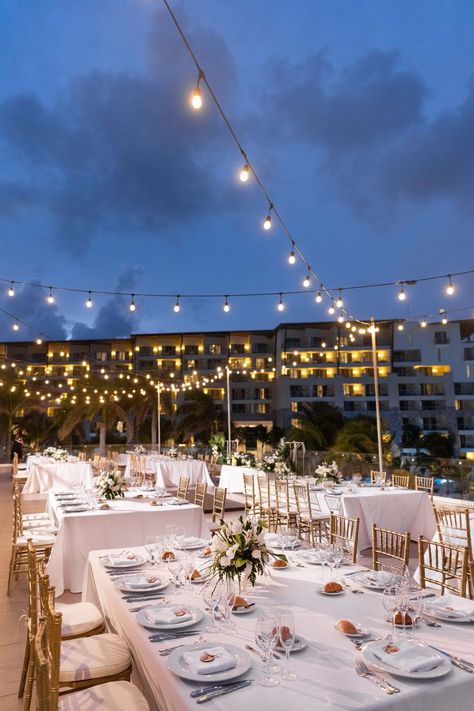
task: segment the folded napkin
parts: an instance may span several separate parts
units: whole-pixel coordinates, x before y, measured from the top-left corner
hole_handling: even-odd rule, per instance
[[[171,607],[155,608],[147,609],[145,612],[145,619],[152,624],[165,624],[163,625],[179,624],[188,621],[192,619],[192,615],[183,608],[176,606]],[[185,614],[176,615],[176,612],[184,612]]]
[[[181,542],[181,546],[184,547],[201,543],[202,538],[194,537],[185,537]]]
[[[128,554],[112,554],[108,556],[109,560],[118,566],[130,564],[137,561],[137,555],[130,553]]]
[[[225,671],[234,668],[237,664],[236,660],[232,654],[222,647],[211,647],[184,653],[183,658],[192,672],[198,674],[207,675]],[[200,659],[206,654],[211,655],[215,657],[213,661],[204,662]]]
[[[401,651],[389,653],[385,652],[383,648],[374,652],[375,656],[385,664],[401,671],[411,673],[431,670],[439,666],[444,657],[427,646],[422,645],[408,641],[398,641],[393,644]]]
[[[430,609],[452,618],[463,618],[467,616],[474,616],[474,605],[469,601],[453,595],[447,595],[425,601],[425,608],[427,611]]]
[[[127,586],[133,589],[136,588],[138,589],[148,587],[155,587],[161,585],[161,580],[157,576],[147,575],[137,575],[133,576],[127,577],[126,582]],[[149,582],[154,578],[155,578],[153,582]]]
[[[388,586],[393,582],[394,578],[393,574],[385,571],[370,571],[362,574],[363,579],[369,584],[374,584],[381,586]]]

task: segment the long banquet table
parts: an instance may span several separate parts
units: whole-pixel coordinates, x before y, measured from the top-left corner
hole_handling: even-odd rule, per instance
[[[374,637],[384,637],[391,629],[385,621],[381,594],[371,590],[357,596],[348,591],[337,597],[322,596],[317,590],[318,584],[326,580],[318,566],[293,567],[286,570],[272,572],[272,578],[266,577],[246,596],[256,602],[255,612],[234,617],[238,629],[230,636],[221,633],[205,637],[210,644],[231,643],[243,648],[246,643],[255,646],[254,631],[259,609],[275,605],[291,606],[295,615],[297,634],[304,636],[309,643],[306,649],[292,655],[292,670],[298,674],[299,680],[294,682],[281,681],[275,688],[262,687],[257,684],[208,703],[208,708],[220,711],[240,711],[244,708],[265,711],[287,711],[292,708],[301,711],[431,711],[471,711],[474,692],[474,676],[453,666],[447,676],[440,679],[427,681],[410,680],[384,674],[387,679],[401,689],[400,693],[389,696],[371,682],[356,675],[353,667],[356,651],[351,641],[333,627],[343,617],[359,622],[370,629]],[[189,694],[196,685],[182,680],[167,669],[167,657],[159,657],[158,650],[176,642],[151,643],[148,638],[149,632],[138,624],[129,607],[100,563],[99,556],[107,551],[101,550],[90,553],[84,579],[83,600],[94,602],[100,606],[110,627],[117,631],[128,643],[152,711],[188,711],[197,707]],[[419,639],[474,662],[474,624],[444,624],[439,628],[433,628],[421,623],[416,634]],[[204,608],[204,603],[197,591],[193,596],[179,594],[171,588],[172,600]],[[256,680],[262,671],[262,663],[251,653],[252,667],[246,677]],[[193,643],[196,637],[185,637],[176,643]],[[360,568],[352,566],[344,570],[348,572]],[[205,676],[200,685],[207,685]]]
[[[244,493],[244,485],[243,474],[253,474],[255,478],[257,475],[263,473],[259,470],[251,467],[230,465],[222,465],[220,476],[219,486],[227,489],[227,493]]]
[[[412,540],[417,540],[420,535],[431,539],[436,532],[436,523],[430,498],[426,492],[401,489],[389,487],[382,490],[375,487],[358,487],[354,493],[345,493],[340,496],[342,512],[344,516],[360,518],[358,550],[362,551],[372,545],[372,527],[374,523],[381,527],[401,532],[410,532]],[[331,492],[317,491],[317,498],[323,511],[329,511],[324,495]]]
[[[214,485],[211,479],[205,462],[199,460],[189,459],[177,459],[156,454],[151,454],[147,455],[137,455],[145,458],[147,473],[156,474],[156,484],[166,487],[176,487],[181,476],[189,477],[191,486],[201,482],[207,483],[209,489],[213,489]],[[131,456],[133,455],[128,454],[124,477],[129,479],[131,470]]]
[[[56,461],[49,458],[38,455],[31,455],[27,460],[26,470],[28,477],[23,489],[23,494],[42,493],[67,489],[71,488],[76,485],[82,485],[86,488],[92,488],[93,484],[93,475],[91,466],[88,462],[78,461]]]
[[[128,497],[110,502],[110,510],[91,510],[74,513],[65,513],[58,505],[53,495],[49,494],[48,503],[48,510],[59,529],[47,568],[51,583],[56,589],[56,596],[61,595],[66,588],[72,592],[81,592],[85,565],[89,552],[97,547],[98,543],[110,548],[143,545],[146,536],[151,536],[165,534],[167,526],[172,525],[183,527],[187,536],[209,537],[209,527],[201,507],[191,504],[176,506],[167,503],[158,507],[151,505],[147,499],[133,499]]]

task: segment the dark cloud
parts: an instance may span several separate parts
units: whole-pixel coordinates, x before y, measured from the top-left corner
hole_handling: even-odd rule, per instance
[[[192,66],[167,17],[159,13],[151,39],[148,73],[142,77],[108,72],[93,72],[78,78],[70,85],[55,105],[48,107],[36,96],[17,95],[0,104],[0,136],[41,184],[44,205],[52,216],[60,244],[78,252],[92,240],[100,227],[110,232],[135,231],[145,234],[153,234],[208,213],[218,211],[222,191],[215,190],[215,178],[207,165],[203,136],[215,141],[216,112],[204,112],[199,121],[190,111],[183,111],[184,94],[182,77],[187,76],[187,86],[191,89],[196,80]],[[212,51],[216,76],[221,84],[233,84],[234,77],[232,61],[222,40],[207,30],[202,38]],[[0,199],[9,186],[0,182]],[[27,193],[27,186],[19,184],[16,189]]]
[[[47,290],[31,286],[21,287],[15,284],[15,297],[6,296],[7,286],[5,284],[0,297],[0,305],[1,309],[8,312],[11,316],[0,310],[0,326],[1,340],[20,340],[33,340],[41,333],[47,340],[67,338],[66,319],[59,312],[56,304],[46,304]],[[14,320],[13,316],[24,322],[24,324],[20,323],[20,330],[16,332],[12,330]],[[38,280],[37,284],[42,284]]]

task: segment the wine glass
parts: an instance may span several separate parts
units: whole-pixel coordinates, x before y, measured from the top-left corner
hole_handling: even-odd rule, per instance
[[[211,618],[212,622],[211,626],[206,627],[205,631],[211,633],[219,632],[220,630],[217,624],[217,616],[223,593],[222,585],[220,581],[211,580],[202,587],[202,595],[205,603],[211,614]]]
[[[166,563],[173,582],[176,588],[181,587],[180,574],[183,569],[183,562],[181,558],[177,555],[176,551],[170,550],[174,555],[166,557]]]
[[[255,640],[258,646],[262,651],[265,657],[265,669],[264,676],[257,682],[261,685],[269,687],[276,686],[279,682],[278,678],[272,676],[271,661],[273,652],[279,633],[279,620],[278,616],[275,612],[271,610],[262,614],[257,621],[255,631]]]
[[[395,618],[398,611],[399,613],[400,597],[400,591],[398,587],[394,586],[388,586],[383,590],[382,597],[382,603],[385,610],[389,616],[387,621],[391,621],[393,628],[393,632],[395,635]]]
[[[284,673],[283,678],[288,681],[296,681],[298,678],[296,674],[289,671],[290,664],[289,663],[290,653],[294,646],[296,639],[294,614],[290,609],[284,608],[280,610],[278,631],[279,643],[285,652],[286,658],[286,669]]]
[[[234,580],[227,580],[222,582],[222,594],[220,606],[221,607],[225,630],[230,633],[235,632],[235,625],[233,619],[232,621],[231,612],[235,604],[236,592],[236,586]]]
[[[155,536],[146,536],[145,541],[145,545],[144,545],[146,553],[147,553],[147,557],[152,567],[156,565],[157,547],[157,542]]]

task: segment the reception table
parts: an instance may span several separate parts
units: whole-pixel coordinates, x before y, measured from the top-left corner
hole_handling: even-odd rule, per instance
[[[227,493],[244,493],[244,485],[243,474],[253,474],[254,478],[264,473],[258,469],[246,466],[222,465],[220,476],[219,486],[227,489]],[[274,474],[267,475],[271,478]]]
[[[353,518],[360,517],[358,550],[362,551],[372,545],[372,528],[374,523],[378,526],[403,533],[410,532],[412,540],[417,540],[420,535],[432,538],[436,530],[436,523],[430,497],[426,492],[401,489],[390,487],[383,490],[375,487],[358,487],[354,493],[345,493],[340,496],[342,515]],[[317,491],[317,498],[324,513],[329,510],[324,496],[332,492]]]
[[[190,477],[190,486],[195,486],[196,483],[207,483],[209,489],[213,489],[214,485],[209,475],[206,463],[200,460],[188,459],[178,459],[156,454],[151,454],[147,455],[136,455],[141,457],[145,460],[147,473],[156,474],[156,484],[165,487],[177,487],[179,480],[182,476]],[[127,459],[124,476],[130,479],[131,469],[131,454],[127,454]]]
[[[335,629],[334,624],[343,617],[354,620],[370,629],[374,637],[384,637],[390,630],[390,625],[384,621],[385,614],[381,594],[371,590],[357,596],[346,590],[344,594],[334,597],[319,594],[319,588],[324,578],[320,567],[301,564],[279,572],[272,570],[272,578],[264,577],[247,596],[257,604],[252,613],[233,617],[237,628],[230,635],[221,633],[206,635],[207,644],[231,643],[243,649],[247,643],[255,647],[254,630],[259,611],[279,605],[291,606],[295,616],[297,634],[304,636],[308,646],[291,657],[292,670],[300,677],[294,683],[281,679],[277,687],[269,688],[255,684],[207,703],[207,707],[216,711],[240,711],[244,709],[318,711],[471,711],[474,692],[474,676],[451,665],[448,675],[435,680],[412,680],[384,673],[385,678],[400,689],[400,693],[387,695],[373,683],[356,675],[353,667],[355,658],[359,655],[351,641]],[[84,581],[83,600],[94,602],[101,608],[107,623],[125,639],[131,650],[151,711],[190,711],[197,706],[189,693],[199,685],[184,681],[168,669],[166,656],[158,656],[159,649],[177,644],[193,644],[197,637],[185,637],[172,642],[151,643],[148,631],[140,625],[101,564],[99,556],[109,551],[101,550],[90,553]],[[461,633],[459,625],[447,623],[436,629],[420,623],[416,636],[430,644],[474,662],[474,624],[463,624]],[[182,593],[171,588],[172,602],[205,608],[200,592]],[[250,653],[252,666],[245,677],[256,681],[262,674],[262,663],[255,654]],[[346,568],[347,572],[359,569],[353,566]],[[205,676],[199,686],[206,686]]]
[[[67,489],[77,485],[82,485],[86,488],[90,489],[93,485],[93,478],[92,467],[88,462],[78,461],[58,461],[38,455],[33,455],[28,458],[26,468],[28,476],[22,494],[42,493]]]
[[[169,504],[154,507],[148,500],[129,497],[112,501],[108,510],[90,510],[73,513],[65,513],[51,493],[48,499],[48,510],[59,529],[47,568],[51,583],[56,589],[56,596],[61,595],[66,588],[72,592],[81,592],[85,564],[90,551],[95,549],[99,542],[107,547],[138,545],[143,544],[146,536],[151,536],[165,534],[168,525],[174,525],[183,527],[187,536],[209,537],[209,527],[201,507],[191,504],[176,506]]]

